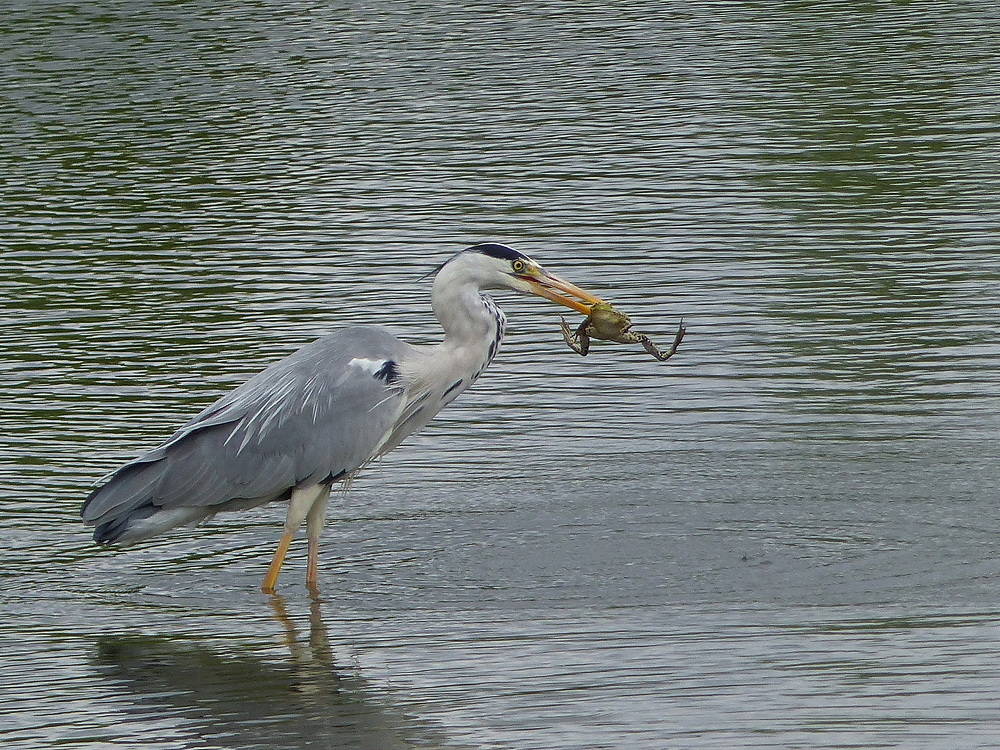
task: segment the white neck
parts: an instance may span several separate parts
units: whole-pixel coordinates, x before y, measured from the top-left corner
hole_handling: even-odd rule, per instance
[[[461,270],[458,265],[449,263],[439,271],[432,287],[431,298],[432,308],[445,333],[444,347],[488,349],[503,331],[497,327],[502,324],[502,315],[491,301],[482,294],[479,281]]]
[[[438,271],[431,292],[432,308],[444,331],[444,341],[437,345],[413,347],[412,354],[401,362],[403,379],[406,384],[407,404],[393,431],[380,450],[385,453],[429,421],[438,411],[464,391],[479,377],[495,355],[503,334],[505,317],[490,298],[482,294],[481,289],[498,286],[496,278],[478,259],[459,254]]]

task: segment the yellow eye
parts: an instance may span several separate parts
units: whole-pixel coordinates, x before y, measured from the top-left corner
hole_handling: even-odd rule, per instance
[[[516,273],[521,273],[525,271],[526,265],[524,261],[519,259],[515,259],[511,264],[512,270]]]

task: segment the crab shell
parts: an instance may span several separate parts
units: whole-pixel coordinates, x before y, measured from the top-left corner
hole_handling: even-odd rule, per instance
[[[632,324],[628,316],[620,312],[607,303],[599,303],[592,306],[591,311],[585,322],[587,332],[591,337],[607,340],[617,340],[628,332]]]

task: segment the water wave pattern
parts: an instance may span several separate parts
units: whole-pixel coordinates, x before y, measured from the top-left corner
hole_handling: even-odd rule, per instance
[[[996,167],[1000,122],[996,7],[992,3],[566,3],[442,5],[280,2],[159,4],[119,2],[10,6],[0,21],[0,389],[0,578],[6,591],[0,606],[0,736],[6,748],[101,747],[141,737],[148,748],[320,746],[390,747],[990,747],[996,739],[998,470],[1000,251]],[[300,587],[305,552],[294,546],[286,569],[288,613],[254,593],[282,521],[279,507],[228,517],[121,552],[97,551],[78,519],[79,503],[99,476],[160,441],[210,401],[331,327],[377,322],[420,344],[437,340],[426,273],[458,249],[485,239],[510,243],[630,313],[637,328],[666,345],[682,318],[689,334],[670,363],[653,362],[642,350],[600,341],[584,359],[562,344],[557,310],[544,302],[497,295],[511,322],[502,351],[478,385],[331,503],[321,569],[322,613],[310,612]]]

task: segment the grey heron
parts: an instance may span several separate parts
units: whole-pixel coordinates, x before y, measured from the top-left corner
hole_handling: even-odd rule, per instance
[[[347,481],[369,463],[396,447],[475,382],[494,358],[504,333],[505,316],[484,290],[504,289],[533,294],[587,314],[602,299],[548,272],[529,257],[505,245],[490,243],[473,246],[454,255],[437,270],[431,290],[431,307],[444,332],[442,343],[428,346],[410,345],[377,326],[367,325],[344,328],[316,340],[250,378],[191,419],[161,445],[115,470],[86,499],[80,512],[85,523],[96,526],[93,537],[98,544],[127,546],[183,525],[205,521],[219,512],[247,509],[280,500],[288,503],[283,532],[260,589],[272,594],[287,550],[304,521],[307,525],[307,587],[316,590],[319,541],[332,484]]]

